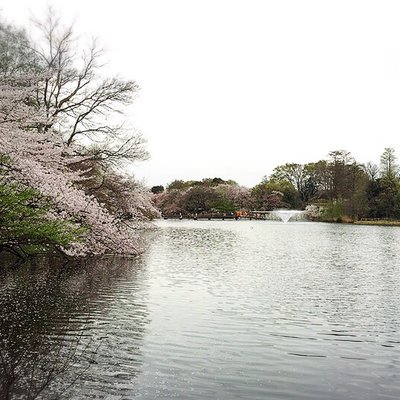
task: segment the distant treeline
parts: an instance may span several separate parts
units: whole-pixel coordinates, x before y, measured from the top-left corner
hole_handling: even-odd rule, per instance
[[[200,181],[189,181],[175,180],[166,187],[160,186],[153,186],[154,201],[165,217],[188,217],[194,214],[214,212],[229,213],[241,210],[271,210],[277,208],[304,209],[312,204],[318,212],[315,217],[328,221],[356,221],[363,218],[392,219],[400,219],[400,177],[394,148],[385,148],[381,156],[379,165],[373,163],[359,164],[347,150],[337,150],[329,153],[327,159],[305,164],[287,163],[276,167],[271,175],[263,178],[261,182],[252,188],[243,187],[231,180],[226,181],[220,178],[211,179],[207,178]]]

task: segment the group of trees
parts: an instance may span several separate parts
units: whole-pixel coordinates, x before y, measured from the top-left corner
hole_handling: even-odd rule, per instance
[[[34,41],[23,31],[0,21],[0,249],[18,253],[33,250],[56,249],[66,254],[79,256],[109,252],[138,254],[137,228],[158,214],[152,200],[165,215],[189,215],[201,212],[233,212],[239,210],[268,210],[281,207],[301,209],[312,203],[320,205],[324,212],[324,218],[330,220],[366,218],[400,218],[400,178],[394,150],[390,148],[385,149],[379,166],[371,163],[364,165],[357,163],[349,152],[342,150],[330,152],[326,160],[305,164],[288,163],[275,168],[272,174],[251,189],[217,178],[198,181],[174,181],[165,189],[161,186],[152,187],[153,195],[132,177],[121,173],[121,166],[148,158],[143,138],[138,132],[126,125],[124,111],[138,93],[138,83],[113,77],[103,77],[101,69],[102,54],[95,41],[82,50],[70,26],[65,28],[50,9],[46,21],[35,24],[41,38]]]
[[[177,216],[181,215],[184,217],[204,212],[213,212],[228,213],[243,209],[248,209],[250,206],[250,193],[248,189],[231,180],[225,181],[220,178],[211,179],[207,178],[200,181],[188,181],[176,180],[167,186],[166,190],[160,186],[156,186],[152,188],[154,195],[154,201],[156,205],[161,211],[164,216]]]
[[[101,52],[94,41],[79,54],[80,47],[71,27],[64,27],[50,9],[46,21],[35,24],[41,38],[34,41],[23,31],[0,21],[0,249],[18,253],[27,251],[56,249],[66,254],[78,256],[108,252],[137,254],[139,247],[135,232],[140,223],[158,214],[151,201],[151,193],[132,177],[122,174],[120,167],[148,157],[142,136],[133,129],[125,128],[123,109],[133,101],[139,86],[133,81],[126,81],[115,77],[104,78],[101,73]]]
[[[327,159],[303,165],[299,164],[287,164],[277,167],[265,183],[266,187],[272,184],[283,185],[282,190],[293,207],[302,208],[311,203],[320,205],[323,212],[322,217],[326,220],[338,221],[345,219],[352,221],[362,218],[381,218],[396,219],[400,218],[400,180],[399,169],[396,163],[396,157],[394,148],[385,148],[381,156],[379,165],[371,163],[363,164],[358,163],[348,151],[340,150],[330,152]],[[286,187],[289,183],[291,188]]]
[[[165,190],[160,186],[153,187],[155,201],[164,215],[186,215],[201,211],[229,212],[241,210],[271,210],[277,208],[304,209],[308,205],[313,204],[319,206],[321,219],[332,221],[348,220],[352,221],[362,218],[400,218],[400,177],[394,149],[386,148],[381,156],[380,165],[369,163],[364,165],[356,162],[348,151],[340,150],[329,152],[327,159],[305,164],[289,163],[276,167],[270,177],[264,177],[260,183],[250,189],[239,186],[233,181],[224,181],[220,178],[208,179],[198,182],[173,181]]]

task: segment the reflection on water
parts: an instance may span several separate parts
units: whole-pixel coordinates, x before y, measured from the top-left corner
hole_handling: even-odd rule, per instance
[[[61,360],[69,360],[67,368],[54,371],[56,376],[42,398],[69,388],[63,397],[70,399],[353,399],[398,399],[400,395],[400,228],[323,224],[299,222],[285,224],[271,221],[161,221],[159,231],[149,233],[149,250],[144,256],[134,259],[109,258],[66,267],[52,260],[40,260],[13,270],[6,268],[0,278],[1,355],[7,354],[7,368],[18,372],[16,386],[25,390],[29,383],[29,367],[35,364],[36,383],[46,378],[37,366],[44,365],[44,372]]]
[[[112,395],[133,394],[132,380],[140,371],[141,356],[140,346],[148,319],[141,283],[141,267],[139,259],[117,258],[89,259],[74,265],[67,264],[59,259],[38,258],[30,261],[16,269],[10,268],[12,264],[3,259],[0,295],[0,325],[1,353],[0,398],[56,398],[62,394],[66,398],[100,398]],[[128,307],[119,307],[128,302]]]

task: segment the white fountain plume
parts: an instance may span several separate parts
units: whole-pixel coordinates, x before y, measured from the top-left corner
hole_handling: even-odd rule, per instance
[[[306,212],[298,210],[277,209],[271,211],[271,214],[277,217],[285,223],[287,223],[293,216],[297,216]]]

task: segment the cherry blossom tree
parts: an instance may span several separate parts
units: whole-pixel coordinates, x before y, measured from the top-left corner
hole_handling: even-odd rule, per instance
[[[47,18],[43,23],[36,24],[43,37],[41,41],[33,43],[23,30],[19,30],[0,21],[0,181],[7,196],[23,197],[19,210],[37,208],[46,218],[48,228],[53,223],[54,233],[51,244],[72,255],[101,254],[107,252],[137,254],[140,250],[138,235],[134,232],[146,222],[159,214],[153,205],[150,192],[132,177],[121,174],[121,166],[148,158],[142,135],[134,129],[125,129],[124,112],[139,91],[135,81],[125,81],[116,77],[104,78],[101,72],[101,52],[95,41],[79,54],[79,47],[71,27],[64,27],[50,9]],[[37,219],[29,221],[37,225]],[[1,239],[3,244],[7,234]]]
[[[107,252],[137,254],[140,250],[137,236],[133,235],[130,228],[100,205],[94,196],[87,195],[83,190],[78,188],[74,183],[81,178],[80,173],[70,169],[68,165],[68,159],[65,155],[69,150],[62,141],[56,139],[57,135],[51,130],[40,130],[36,128],[47,121],[46,111],[31,105],[31,99],[35,94],[40,81],[34,77],[20,77],[1,81],[0,86],[0,140],[1,172],[3,182],[10,184],[18,183],[34,190],[47,200],[51,207],[47,212],[46,216],[49,221],[64,221],[78,228],[83,226],[86,230],[86,234],[64,247],[59,248],[67,254],[77,256],[81,256],[89,254],[101,254]],[[38,205],[32,203],[32,208]]]
[[[249,189],[243,186],[235,184],[223,184],[217,186],[217,191],[224,194],[234,206],[235,210],[246,210],[251,209],[252,204],[251,199],[251,194]]]
[[[125,174],[117,173],[110,168],[105,171],[101,171],[95,176],[93,168],[88,175],[89,180],[82,180],[81,185],[84,189],[86,185],[86,192],[96,197],[99,202],[104,205],[107,210],[117,216],[124,221],[137,222],[145,222],[153,219],[159,217],[159,212],[153,204],[151,192],[143,185],[132,177]]]

